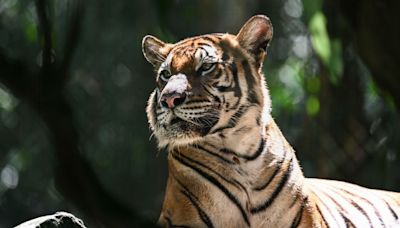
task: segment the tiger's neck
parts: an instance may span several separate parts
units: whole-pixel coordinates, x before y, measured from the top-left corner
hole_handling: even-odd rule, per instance
[[[262,224],[278,225],[284,223],[286,218],[288,222],[293,220],[298,210],[295,206],[297,202],[304,200],[303,183],[304,178],[293,150],[281,133],[272,118],[266,126],[256,128],[249,123],[243,123],[230,131],[225,130],[213,135],[205,137],[203,141],[184,147],[176,148],[169,154],[169,171],[174,180],[169,181],[178,182],[199,199],[206,199],[206,202],[211,202],[220,221],[234,221],[241,217],[245,222],[244,226]],[[226,213],[226,206],[232,204],[232,213]],[[169,191],[175,191],[167,188],[167,196]]]

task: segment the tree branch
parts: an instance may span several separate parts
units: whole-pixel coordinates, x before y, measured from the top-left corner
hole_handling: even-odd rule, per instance
[[[81,33],[81,25],[82,15],[84,14],[84,10],[82,0],[76,0],[72,11],[72,16],[70,17],[70,21],[69,26],[67,30],[66,39],[64,47],[64,54],[63,58],[61,62],[60,71],[65,73],[62,77],[61,81],[64,82],[68,79],[68,75],[67,71],[70,66],[73,55],[78,45],[78,41]]]
[[[43,38],[42,64],[43,70],[46,72],[50,66],[51,62],[51,54],[52,46],[51,33],[51,29],[48,16],[48,7],[46,1],[47,0],[37,0],[35,1],[37,14],[38,15],[39,23]]]

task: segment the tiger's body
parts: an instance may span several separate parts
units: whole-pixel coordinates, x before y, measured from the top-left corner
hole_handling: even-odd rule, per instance
[[[246,23],[237,35],[223,34],[212,34],[189,38],[175,44],[167,44],[151,36],[146,36],[143,41],[143,51],[146,58],[157,70],[157,87],[151,95],[148,103],[147,112],[150,125],[161,147],[167,148],[169,176],[159,223],[167,227],[400,227],[400,193],[368,189],[344,182],[305,178],[292,148],[286,140],[270,115],[271,103],[261,70],[268,44],[272,37],[272,25],[266,16],[255,16]]]

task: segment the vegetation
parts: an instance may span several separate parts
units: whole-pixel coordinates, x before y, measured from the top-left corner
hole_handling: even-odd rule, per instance
[[[40,0],[0,0],[0,227],[11,227],[31,218],[61,210],[70,211],[82,218],[87,226],[126,227],[149,225],[156,221],[161,206],[167,173],[165,153],[157,151],[154,139],[149,140],[150,134],[144,110],[147,97],[155,85],[152,68],[141,55],[141,38],[147,34],[153,34],[166,41],[174,42],[186,37],[213,32],[235,33],[248,18],[257,13],[270,16],[274,26],[274,34],[264,69],[273,102],[273,116],[296,151],[306,175],[346,180],[370,187],[400,191],[400,117],[400,79],[397,67],[400,56],[400,31],[398,26],[400,2],[395,0],[272,0],[268,1],[256,0],[215,1],[209,0],[186,1],[170,0],[137,1],[75,0],[58,1]]]

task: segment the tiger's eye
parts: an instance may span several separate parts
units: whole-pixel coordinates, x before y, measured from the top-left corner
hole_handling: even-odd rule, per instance
[[[211,72],[212,72],[212,69],[213,71],[216,65],[215,63],[203,63],[199,70],[203,76],[204,75],[205,75]]]
[[[171,76],[171,73],[167,70],[162,70],[160,73],[160,78],[164,81],[168,81]]]

